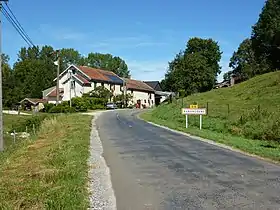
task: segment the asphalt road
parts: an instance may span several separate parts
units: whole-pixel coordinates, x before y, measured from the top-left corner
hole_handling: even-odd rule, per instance
[[[104,157],[111,171],[111,178],[117,202],[117,209],[122,210],[168,209],[280,209],[280,167],[263,161],[193,139],[149,124],[136,118],[136,111],[113,111],[102,114],[97,121],[97,126],[104,150]]]

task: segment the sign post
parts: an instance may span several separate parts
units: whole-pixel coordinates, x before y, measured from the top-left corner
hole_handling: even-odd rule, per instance
[[[207,113],[206,108],[198,108],[198,105],[190,105],[190,108],[182,108],[182,114],[186,115],[186,128],[188,128],[188,115],[199,115],[200,117],[200,131],[202,128],[202,115],[206,115]]]

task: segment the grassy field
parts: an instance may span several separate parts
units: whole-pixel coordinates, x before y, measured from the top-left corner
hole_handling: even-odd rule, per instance
[[[153,110],[142,115],[144,119],[182,131],[220,142],[251,153],[276,160],[280,161],[280,71],[259,76],[247,81],[232,87],[214,90],[204,93],[192,95],[183,99],[179,99],[169,104],[160,106]],[[203,117],[203,130],[199,130],[199,116],[189,116],[189,122],[190,125],[188,129],[185,128],[185,117],[181,113],[181,107],[187,107],[196,102],[201,107],[208,107],[208,115]]]
[[[2,160],[0,163],[0,209],[86,209],[88,205],[87,178],[88,168],[87,163],[90,132],[90,126],[91,116],[86,116],[74,114],[72,115],[62,115],[43,120],[35,139],[26,140],[25,143],[7,156],[1,156]],[[8,126],[7,119],[5,124]]]

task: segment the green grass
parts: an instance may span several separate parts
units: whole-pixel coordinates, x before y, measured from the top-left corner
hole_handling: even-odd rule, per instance
[[[239,149],[250,153],[280,161],[280,148],[279,144],[280,138],[280,72],[278,71],[258,76],[252,79],[232,87],[214,90],[205,93],[195,94],[185,98],[176,100],[169,104],[161,105],[150,112],[145,113],[141,116],[146,120],[151,121],[175,129],[210,139]],[[199,116],[189,116],[189,128],[185,129],[185,116],[181,114],[181,107],[187,107],[195,102],[198,103],[199,107],[208,107],[208,115],[203,117],[203,130],[199,131]]]
[[[8,156],[2,156],[6,159],[0,163],[0,209],[86,209],[88,205],[87,176],[88,170],[87,161],[89,153],[88,149],[89,145],[90,127],[91,116],[86,116],[74,114],[72,115],[62,115],[44,120],[35,139],[28,140],[21,146]]]

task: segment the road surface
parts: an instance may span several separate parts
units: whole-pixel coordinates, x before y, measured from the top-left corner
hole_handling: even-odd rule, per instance
[[[111,178],[117,202],[117,209],[124,210],[168,209],[280,209],[280,167],[272,164],[203,142],[152,125],[136,118],[137,111],[122,111],[105,112],[97,119],[97,127],[103,146],[105,159],[111,171]]]

